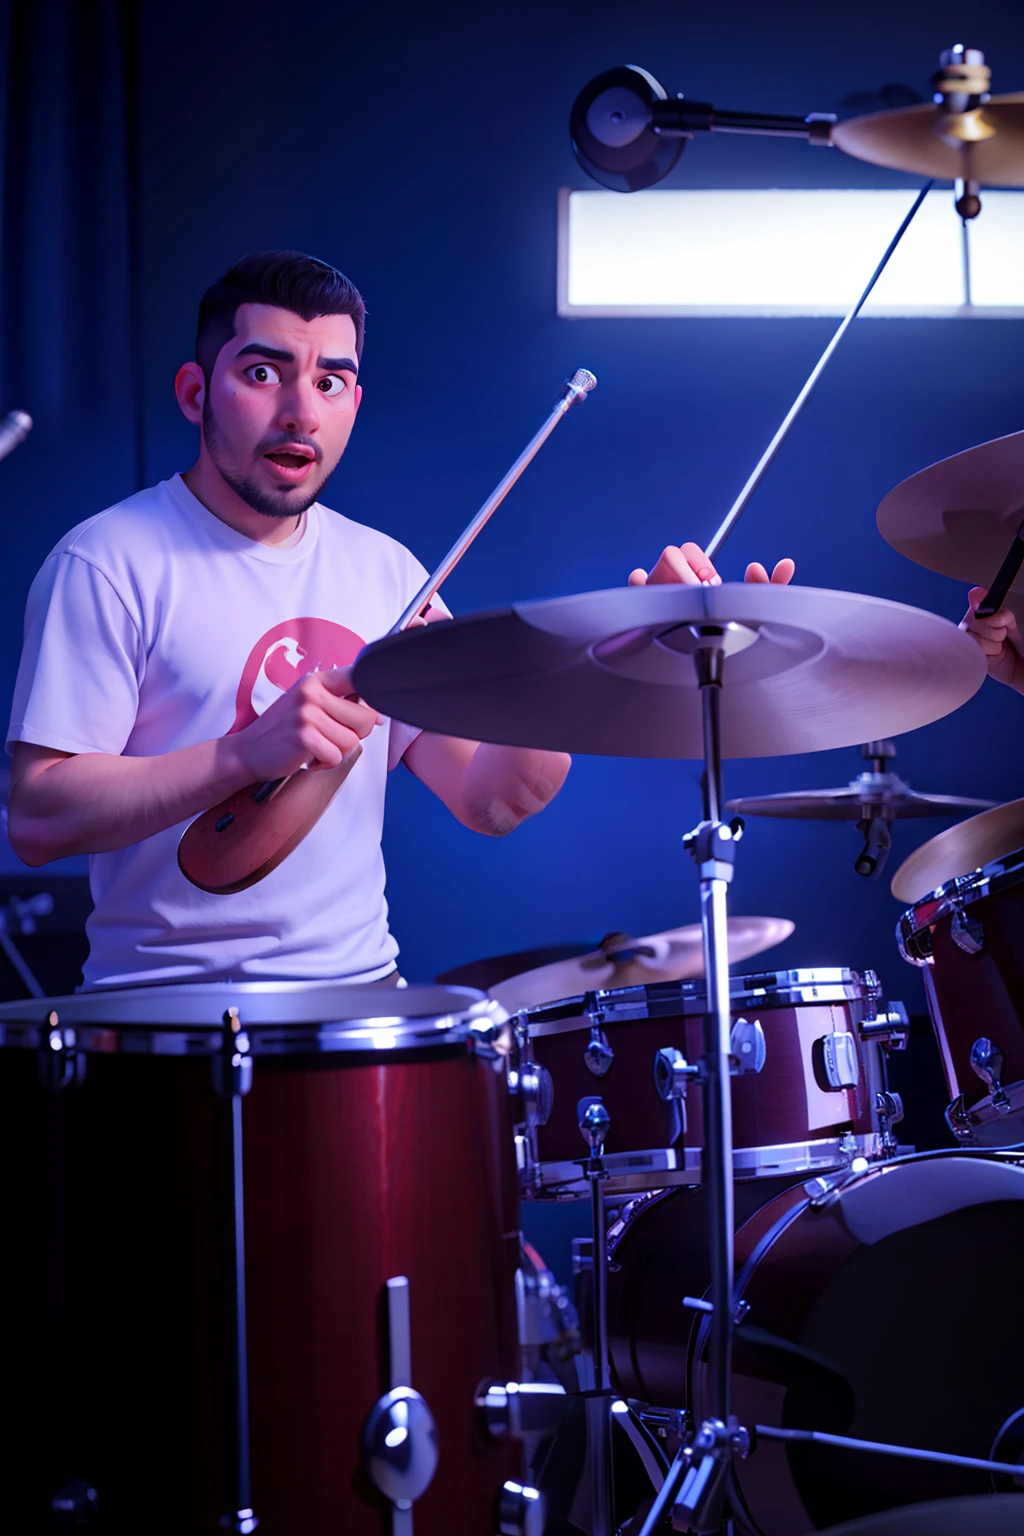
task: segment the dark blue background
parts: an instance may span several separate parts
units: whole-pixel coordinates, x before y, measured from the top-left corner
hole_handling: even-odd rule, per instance
[[[566,122],[573,95],[591,75],[618,62],[641,62],[674,89],[730,107],[788,113],[835,109],[845,93],[902,80],[925,92],[940,49],[960,39],[987,48],[998,90],[1024,85],[1024,12],[1015,4],[819,4],[519,3],[304,7],[202,0],[142,6],[127,41],[75,34],[75,6],[40,0],[34,7],[0,7],[3,47],[16,23],[44,48],[22,108],[8,110],[4,287],[4,406],[25,405],[39,420],[31,441],[0,468],[6,534],[0,688],[12,688],[25,592],[45,552],[68,527],[117,498],[191,463],[195,443],[171,396],[174,369],[190,353],[198,294],[230,262],[253,247],[298,246],[338,264],[360,285],[370,307],[362,411],[353,442],[325,500],[407,542],[429,566],[444,550],[544,416],[566,374],[582,363],[598,373],[600,389],[560,430],[445,590],[456,610],[613,585],[671,541],[710,536],[830,333],[829,320],[560,320],[555,317],[556,191],[587,184],[569,152]],[[416,979],[478,956],[627,929],[641,933],[697,919],[696,883],[679,841],[698,813],[697,765],[580,759],[554,807],[506,842],[464,832],[408,773],[393,775],[386,833],[390,899],[405,972]],[[800,582],[879,594],[960,619],[964,589],[901,560],[876,534],[874,508],[896,481],[946,454],[1024,426],[1019,322],[862,320],[854,327],[720,562],[730,579],[752,558],[796,557]],[[898,959],[891,932],[899,910],[884,882],[866,883],[851,872],[858,839],[851,827],[754,821],[740,853],[733,910],[791,916],[798,926],[775,963],[871,966],[919,1008],[918,978]],[[899,741],[899,770],[920,789],[1004,799],[1021,794],[1022,699],[990,683],[957,715]],[[670,185],[700,186],[914,186],[908,179],[798,144],[720,138],[691,144]],[[845,783],[861,766],[857,750],[726,765],[729,795]],[[940,823],[900,824],[889,872]]]

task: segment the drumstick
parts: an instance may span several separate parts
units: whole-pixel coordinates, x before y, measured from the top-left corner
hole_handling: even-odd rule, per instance
[[[189,882],[210,893],[228,893],[247,888],[266,876],[301,842],[326,808],[362,750],[359,746],[336,768],[314,772],[302,771],[243,789],[195,819],[184,832],[178,846],[178,865]],[[564,416],[597,385],[595,374],[579,368],[564,386],[560,398],[540,428],[387,634],[400,633],[428,610],[435,595]],[[272,805],[281,807],[276,823],[268,824],[264,808]]]
[[[989,590],[976,609],[976,616],[980,618],[989,618],[1001,608],[1024,561],[1024,519],[1017,528],[1016,534]]]

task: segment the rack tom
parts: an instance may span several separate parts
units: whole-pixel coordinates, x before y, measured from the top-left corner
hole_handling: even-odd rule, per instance
[[[262,1536],[380,1536],[404,1515],[391,1499],[412,1496],[417,1536],[493,1529],[505,1479],[522,1480],[521,1452],[514,1440],[487,1432],[477,1399],[481,1382],[517,1378],[517,1194],[503,1065],[494,1047],[503,1011],[467,988],[390,989],[250,982],[144,988],[6,1005],[0,1009],[0,1109],[7,1188],[4,1225],[12,1290],[4,1309],[5,1391],[19,1409],[9,1435],[5,1506],[12,1531],[50,1530],[50,1502],[59,1489],[95,1488],[104,1531],[116,1536],[213,1531],[227,1513],[236,1532],[255,1528],[235,1509],[233,1239],[236,1228],[228,1160],[237,1112],[243,1129],[244,1206],[252,1506]],[[241,1061],[249,1091],[225,1098],[225,1080]]]
[[[897,936],[903,958],[922,968],[929,1010],[950,1094],[946,1121],[959,1140],[968,1145],[1003,1147],[1024,1142],[1024,849],[1018,849],[965,875],[951,879],[907,909],[898,921]]]
[[[701,1182],[702,1108],[696,1063],[701,1056],[706,994],[703,979],[595,992],[520,1012],[515,1019],[516,1050],[509,1069],[518,1125],[517,1146],[522,1192],[532,1198],[583,1194],[587,1187],[577,1162],[587,1152],[577,1126],[577,1101],[599,1095],[612,1118],[604,1155],[609,1194]],[[875,973],[836,968],[764,972],[731,978],[734,1169],[738,1179],[767,1178],[840,1166],[856,1156],[877,1157],[896,1148],[890,1126],[900,1115],[898,1098],[887,1093],[883,1050],[906,1045],[906,1015],[901,1005],[886,1006]]]

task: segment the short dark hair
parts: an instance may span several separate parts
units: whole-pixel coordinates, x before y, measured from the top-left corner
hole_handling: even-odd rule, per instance
[[[351,315],[355,326],[357,359],[361,357],[365,327],[365,303],[355,286],[339,270],[318,259],[297,251],[266,251],[249,254],[231,266],[227,272],[204,293],[199,308],[195,355],[209,385],[217,355],[235,333],[235,316],[240,304],[261,303],[287,309],[308,322],[320,315],[334,314]]]

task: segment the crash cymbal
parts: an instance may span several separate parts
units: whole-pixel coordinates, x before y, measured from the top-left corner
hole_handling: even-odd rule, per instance
[[[992,97],[977,110],[959,114],[947,114],[932,102],[850,119],[832,126],[831,142],[849,155],[868,162],[947,181],[970,180],[991,186],[1024,186],[1024,92]]]
[[[723,757],[754,757],[813,751],[909,731],[951,713],[975,693],[985,676],[985,661],[976,643],[946,619],[880,598],[812,588],[744,583],[709,587],[662,585],[580,594],[439,622],[378,641],[364,649],[354,667],[354,686],[365,700],[389,716],[446,735],[538,748],[619,756],[697,758],[702,755],[701,705],[691,651],[697,642],[692,626],[738,624],[756,636],[753,642],[725,659],[721,706]]]
[[[703,974],[702,927],[699,923],[635,940],[622,933],[609,935],[596,950],[581,956],[558,961],[503,980],[490,988],[490,995],[510,1013],[589,991],[696,978]],[[795,929],[792,921],[776,918],[734,917],[728,918],[729,960],[732,964],[756,955],[788,938]]]
[[[891,882],[892,893],[901,902],[912,904],[955,877],[964,875],[1023,846],[1024,842],[1024,799],[1018,799],[985,811],[935,836],[912,853],[897,870]]]
[[[879,816],[887,820],[921,817],[947,817],[992,807],[996,802],[962,797],[924,794],[913,791],[897,774],[864,772],[844,788],[789,792],[760,797],[746,797],[728,802],[728,809],[742,815],[819,820],[857,821],[869,816]]]
[[[885,540],[902,555],[931,570],[969,584],[990,585],[1004,559],[1024,516],[1024,432],[1018,432],[958,453],[912,475],[888,493],[877,510],[877,525]],[[1019,571],[1010,588],[1011,594],[1024,595],[1024,570]]]

